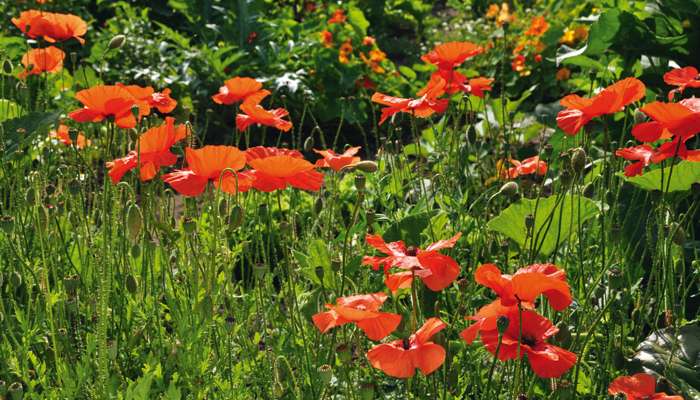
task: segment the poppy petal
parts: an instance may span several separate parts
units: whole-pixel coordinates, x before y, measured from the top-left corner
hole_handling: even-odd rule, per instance
[[[576,354],[562,348],[549,344],[545,344],[534,349],[527,350],[527,354],[530,365],[535,374],[542,378],[558,378],[568,371],[576,363],[577,359]]]
[[[447,326],[443,321],[438,318],[433,317],[426,320],[422,327],[418,329],[415,333],[415,342],[422,345],[430,341],[433,336],[442,330]]]
[[[428,343],[415,349],[411,349],[410,352],[415,366],[419,368],[424,375],[428,375],[435,371],[444,363],[446,355],[445,349],[440,345],[433,343]]]
[[[402,318],[400,314],[386,313],[379,313],[379,315],[375,318],[364,319],[356,322],[357,327],[361,329],[367,336],[371,340],[377,341],[383,339],[394,331],[400,323]]]
[[[170,185],[179,193],[185,196],[197,196],[204,192],[209,179],[200,176],[189,170],[177,170],[162,176],[163,181]]]
[[[435,252],[421,252],[417,257],[421,266],[424,268],[429,269],[432,273],[428,276],[421,278],[426,286],[433,291],[439,291],[449,286],[459,276],[461,269],[455,260],[448,256]]]
[[[408,378],[414,376],[415,372],[415,367],[410,356],[407,351],[390,344],[381,344],[374,347],[367,352],[367,357],[370,363],[373,367],[381,370],[390,376],[397,378]],[[401,341],[398,341],[398,346],[401,346]]]

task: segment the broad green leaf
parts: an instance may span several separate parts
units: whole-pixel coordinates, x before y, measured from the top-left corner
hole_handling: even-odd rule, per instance
[[[348,13],[348,22],[362,35],[367,35],[367,29],[370,25],[368,20],[366,19],[364,14],[361,9],[351,6]]]
[[[9,119],[13,119],[19,117],[22,112],[22,107],[16,103],[10,100],[4,99],[0,99],[0,123],[1,123]]]
[[[551,253],[559,245],[575,233],[579,224],[597,215],[600,211],[598,204],[592,200],[582,196],[566,195],[564,196],[553,196],[546,198],[540,198],[539,202],[535,199],[521,199],[510,206],[488,222],[487,228],[504,234],[519,244],[522,250],[528,250],[534,242],[534,249],[545,256]],[[535,219],[532,231],[532,238],[528,237],[525,222],[527,215],[532,215]]]
[[[672,192],[689,190],[693,184],[700,183],[700,162],[682,161],[673,167],[672,174],[670,167],[656,169],[635,177],[626,177],[621,173],[617,174],[625,180],[645,190],[656,190]],[[669,175],[671,175],[670,180],[669,184]]]
[[[605,70],[607,68],[603,64],[591,58],[584,55],[578,55],[576,56],[570,57],[562,60],[562,64],[569,65],[573,65],[581,67],[587,69],[595,69],[601,71]]]
[[[4,152],[1,157],[5,158],[17,151],[23,146],[27,144],[35,137],[35,133],[46,128],[57,120],[61,113],[57,111],[55,112],[33,112],[18,118],[10,119],[1,123],[5,141]]]
[[[430,212],[426,211],[415,214],[406,216],[401,220],[389,226],[383,235],[384,240],[388,242],[401,240],[405,241],[407,245],[421,245],[421,233],[428,227],[431,218],[435,213],[434,211]]]
[[[591,26],[589,36],[587,47],[584,55],[598,55],[602,53],[606,50],[613,44],[615,37],[620,29],[621,25],[620,20],[620,10],[612,8],[601,14],[598,20]]]
[[[638,346],[634,359],[640,361],[643,367],[652,371],[664,377],[672,384],[682,390],[689,399],[700,399],[700,327],[697,321],[681,327],[677,330],[671,327],[653,333],[643,342]]]
[[[401,74],[402,74],[407,78],[410,80],[414,80],[417,76],[414,70],[406,66],[403,65],[398,68]]]

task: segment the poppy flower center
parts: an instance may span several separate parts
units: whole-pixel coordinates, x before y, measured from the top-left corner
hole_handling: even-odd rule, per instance
[[[406,251],[406,255],[414,257],[418,255],[417,254],[418,249],[414,246],[409,246]]]
[[[527,345],[531,347],[535,345],[536,344],[536,340],[534,337],[527,335],[523,335],[521,340],[522,344],[523,344]]]
[[[408,338],[404,338],[402,342],[403,349],[406,350],[410,349],[410,342]]]

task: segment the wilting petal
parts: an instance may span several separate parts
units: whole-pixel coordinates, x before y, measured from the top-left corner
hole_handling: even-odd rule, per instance
[[[433,317],[429,319],[424,323],[422,327],[417,330],[415,334],[415,342],[422,345],[426,343],[436,334],[448,326],[442,321],[438,318]]]
[[[461,236],[461,232],[459,232],[451,238],[446,240],[440,240],[428,246],[425,251],[434,251],[453,247]]]

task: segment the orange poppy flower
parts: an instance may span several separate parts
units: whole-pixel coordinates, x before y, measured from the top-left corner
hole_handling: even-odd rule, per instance
[[[654,121],[640,124],[634,127],[632,133],[635,138],[643,142],[653,142],[660,139],[669,138],[673,135],[677,135],[685,139],[689,138],[700,132],[700,99],[695,98],[685,99],[678,103],[670,103],[654,102],[644,105],[640,110]]]
[[[654,149],[649,145],[645,144],[616,150],[616,156],[621,157],[627,160],[637,161],[624,167],[625,175],[626,176],[630,177],[642,174],[644,168],[648,166],[651,162],[651,160],[655,153]]]
[[[549,25],[546,20],[543,16],[535,16],[531,21],[530,27],[525,33],[526,35],[538,37],[543,35],[549,28]]]
[[[469,344],[473,342],[481,331],[497,330],[498,317],[507,315],[513,307],[517,308],[517,306],[504,306],[499,298],[489,304],[480,308],[475,315],[466,317],[466,319],[471,320],[475,322],[460,332],[460,336]]]
[[[171,90],[167,88],[159,92],[154,92],[151,96],[149,100],[149,105],[156,108],[159,112],[163,114],[167,114],[171,112],[175,109],[177,105],[177,101],[170,96]]]
[[[545,161],[541,161],[538,156],[534,156],[521,161],[510,159],[510,163],[514,166],[507,170],[507,178],[514,179],[520,176],[526,175],[535,174],[543,176],[547,173],[548,167]]]
[[[624,148],[616,150],[616,156],[635,162],[630,164],[624,168],[625,176],[629,177],[639,175],[643,173],[643,169],[651,164],[657,164],[669,158],[677,157],[684,160],[693,161],[700,161],[700,150],[688,150],[686,146],[686,142],[689,138],[676,137],[674,140],[664,143],[655,149],[646,144]]]
[[[338,23],[340,24],[345,22],[347,18],[345,14],[343,9],[336,9],[333,14],[328,20],[327,23],[330,24],[334,24]]]
[[[480,98],[484,98],[484,92],[493,90],[491,85],[495,79],[482,77],[478,77],[476,78],[469,79],[467,84],[463,85],[463,90],[465,93],[472,94]]]
[[[79,91],[75,96],[84,106],[82,109],[75,110],[69,113],[69,117],[78,122],[95,122],[102,121],[105,117],[113,116],[115,120],[115,124],[121,128],[132,128],[136,126],[136,118],[131,111],[132,107],[137,106],[138,102],[125,88],[118,86],[99,85]]]
[[[341,297],[336,300],[336,305],[326,304],[329,311],[318,313],[312,316],[312,320],[321,333],[325,333],[334,327],[341,326],[348,323],[353,323],[365,333],[370,340],[380,340],[387,336],[397,328],[401,321],[401,315],[392,313],[378,312],[388,296],[382,292],[379,293]]]
[[[422,96],[416,99],[395,97],[376,92],[372,96],[371,100],[379,104],[387,106],[382,110],[382,114],[379,123],[380,125],[388,118],[396,113],[403,112],[409,113],[416,117],[422,118],[426,118],[436,113],[443,113],[447,108],[449,103],[449,99],[438,99],[438,97],[444,94],[446,83],[444,79],[439,77],[433,81],[433,85],[426,89]]]
[[[187,134],[187,130],[184,124],[175,126],[173,117],[167,117],[164,124],[147,130],[138,140],[137,145],[137,149],[131,151],[124,157],[106,163],[106,166],[109,170],[109,176],[114,184],[118,183],[126,172],[139,167],[141,181],[147,181],[153,179],[161,167],[173,165],[177,160],[177,156],[169,151],[172,145],[185,138]]]
[[[322,42],[324,46],[324,47],[328,48],[332,47],[333,43],[333,35],[330,31],[326,30],[325,30],[320,33]]]
[[[355,156],[361,147],[349,147],[344,153],[340,154],[335,153],[333,150],[318,150],[314,149],[315,152],[323,157],[316,162],[316,167],[326,168],[330,168],[337,172],[348,165],[352,165],[360,161],[360,157]]]
[[[689,66],[690,67],[677,68],[665,73],[663,78],[665,83],[672,86],[677,86],[677,88],[669,91],[668,96],[669,101],[673,100],[675,93],[682,93],[687,88],[700,88],[700,72],[695,67]]]
[[[485,50],[480,46],[470,42],[448,42],[446,43],[435,46],[434,49],[421,57],[423,61],[436,65],[440,69],[444,69],[449,70],[461,64],[466,60],[483,52]]]
[[[41,37],[48,42],[53,43],[59,41],[63,41],[74,38],[84,45],[84,40],[82,37],[87,31],[87,26],[86,22],[76,15],[68,14],[53,13],[36,10],[21,11],[19,18],[12,18],[12,23],[30,38],[35,39]]]
[[[626,106],[644,97],[645,93],[645,87],[643,83],[635,78],[626,78],[609,86],[592,98],[584,98],[577,95],[569,95],[563,98],[559,103],[567,109],[559,112],[556,119],[559,127],[568,135],[576,135],[584,125],[585,125],[592,119],[607,114],[615,113],[620,111]]]
[[[213,101],[218,104],[230,105],[239,102],[243,101],[248,97],[255,93],[259,92],[262,88],[262,83],[252,78],[244,77],[235,77],[225,81],[223,86],[219,87],[219,93],[211,97]]]
[[[29,50],[22,58],[22,63],[26,69],[19,74],[19,78],[23,79],[30,75],[38,75],[43,72],[52,73],[62,70],[65,53],[61,50],[54,46],[48,46],[50,47]]]
[[[315,166],[304,159],[302,154],[295,150],[258,146],[246,150],[246,157],[248,165],[254,169],[249,173],[256,178],[252,185],[256,189],[265,192],[270,192],[290,186],[304,190],[319,191],[323,183],[323,174],[315,170]]]
[[[58,128],[49,132],[49,138],[57,140],[65,145],[70,146],[74,145],[73,141],[70,137],[69,131],[69,127],[63,124],[59,124]],[[82,133],[78,133],[76,140],[75,147],[79,149],[82,149],[91,144]]]
[[[367,358],[373,367],[381,370],[390,376],[398,378],[408,378],[414,376],[416,368],[420,370],[424,375],[429,375],[440,367],[444,362],[446,353],[443,347],[431,341],[432,337],[446,327],[445,323],[437,318],[429,318],[424,325],[407,339],[401,339],[375,346],[367,352]]]
[[[366,234],[366,243],[385,254],[387,256],[363,256],[362,265],[371,265],[374,270],[378,270],[383,265],[385,276],[385,284],[393,293],[402,288],[410,287],[414,276],[419,277],[428,288],[433,291],[439,291],[449,286],[458,276],[460,272],[460,268],[456,261],[450,257],[439,253],[439,250],[453,247],[461,236],[461,232],[446,240],[441,240],[430,245],[424,250],[412,246],[406,247],[403,241],[387,243],[378,235]],[[388,274],[391,267],[403,269],[408,271],[392,274]]]
[[[284,132],[289,131],[293,126],[291,122],[283,119],[288,113],[287,109],[281,108],[270,110],[264,109],[259,103],[271,93],[266,90],[262,90],[247,97],[245,101],[241,104],[240,108],[243,113],[236,116],[236,126],[239,131],[245,131],[250,125],[257,124],[273,127]]]
[[[164,114],[171,112],[177,105],[177,101],[176,101],[170,97],[171,89],[165,89],[161,92],[155,92],[152,87],[143,87],[136,85],[126,85],[119,83],[115,84],[127,90],[135,99],[139,108],[139,118],[151,114],[151,108],[154,107]]]
[[[499,360],[503,361],[522,358],[526,355],[529,363],[535,374],[542,378],[559,378],[570,369],[577,361],[577,355],[562,348],[550,344],[545,341],[558,332],[558,328],[553,325],[551,321],[535,312],[528,310],[520,310],[516,307],[511,307],[505,317],[510,322],[499,340],[499,329],[481,330],[480,334],[482,342],[488,351],[496,356]]]
[[[656,393],[656,379],[651,375],[644,373],[638,373],[631,376],[621,376],[612,381],[608,389],[608,394],[613,395],[624,394],[627,400],[683,400],[682,396],[672,395],[668,395],[662,392]]]
[[[227,193],[245,192],[252,186],[253,178],[248,172],[232,172],[241,170],[245,165],[245,154],[235,146],[218,146],[208,145],[198,149],[186,148],[186,157],[188,168],[183,170],[178,170],[162,176],[163,181],[169,184],[179,193],[186,196],[196,196],[204,192],[208,183],[212,181],[214,186]]]
[[[535,264],[521,268],[512,275],[503,275],[497,266],[493,264],[483,264],[476,269],[475,276],[476,282],[493,290],[499,297],[503,305],[508,306],[524,303],[532,304],[538,296],[543,294],[548,300],[553,309],[560,311],[569,306],[572,301],[569,285],[566,280],[566,273],[552,264]]]

